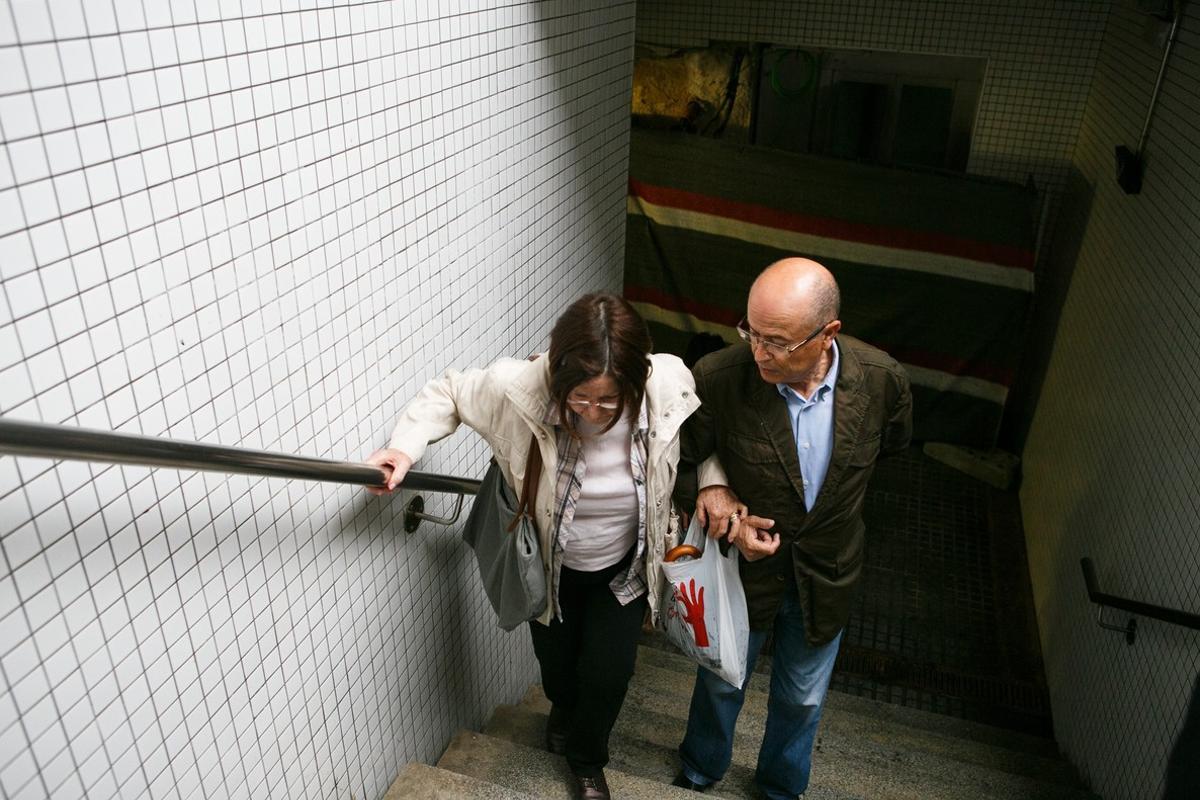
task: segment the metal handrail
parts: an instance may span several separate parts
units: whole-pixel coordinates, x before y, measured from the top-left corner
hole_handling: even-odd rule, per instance
[[[1099,615],[1107,607],[1170,623],[1191,629],[1200,630],[1200,614],[1164,607],[1103,592],[1099,589],[1094,564],[1090,558],[1084,556],[1080,562],[1089,600],[1099,606]],[[1107,629],[1124,631],[1127,643],[1132,644],[1136,635],[1136,620],[1131,618],[1128,625],[1122,627],[1108,624],[1098,617],[1099,625]]]
[[[0,453],[59,459],[91,461],[311,480],[382,487],[386,484],[386,471],[372,465],[124,433],[0,418]],[[481,480],[410,471],[401,485],[404,489],[471,495],[478,493]]]

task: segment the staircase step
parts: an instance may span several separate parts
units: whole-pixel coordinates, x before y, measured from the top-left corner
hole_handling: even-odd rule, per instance
[[[889,733],[871,729],[869,719],[850,729],[827,725],[825,720],[815,748],[812,784],[807,797],[856,798],[886,797],[901,800],[956,800],[967,797],[995,800],[1061,800],[1091,797],[1076,785],[1044,780],[1042,776],[1014,773],[922,749],[910,749],[911,742],[893,740]],[[631,686],[610,743],[612,762],[617,769],[662,781],[670,781],[677,768],[676,750],[686,727],[675,706],[682,700],[635,683]],[[765,697],[759,710],[750,707],[749,701],[744,709],[736,732],[733,764],[725,779],[716,788],[718,796],[752,797],[753,774],[765,718]],[[535,686],[520,707],[499,707],[486,731],[494,735],[510,736],[532,746],[539,746],[550,704]]]
[[[1056,743],[1051,739],[991,726],[967,720],[839,692],[830,691],[826,703],[826,719],[834,712],[842,712],[872,719],[875,724],[885,726],[902,726],[913,731],[922,731],[932,734],[939,740],[955,740],[966,744],[972,742],[990,747],[1026,754],[1047,767],[1051,763],[1059,763],[1063,781],[1069,783],[1077,782],[1072,768],[1059,758]],[[651,681],[659,688],[676,692],[690,698],[696,670],[695,665],[676,652],[657,647],[643,645],[639,647],[636,682]],[[759,697],[765,698],[769,687],[769,658],[763,674],[755,674],[748,689],[747,707]],[[686,698],[679,713],[686,718],[687,704]]]
[[[438,763],[439,768],[468,776],[534,797],[552,800],[574,800],[574,785],[572,775],[564,759],[547,752],[537,745],[528,745],[471,731],[460,731],[454,738]],[[613,796],[629,800],[695,800],[695,793],[629,774],[611,766],[604,771]]]
[[[605,773],[613,770],[651,780],[660,791],[682,791],[669,786],[679,769],[674,745],[667,746],[644,738],[639,724],[629,722],[623,712],[610,740],[610,764]],[[485,730],[488,735],[509,740],[533,748],[541,747],[548,715],[523,704],[515,706],[497,706]],[[760,797],[753,782],[754,768],[735,763],[722,781],[707,792],[707,796],[746,800]],[[850,794],[827,786],[811,786],[804,800],[876,800],[877,795]],[[677,719],[667,718],[666,723],[667,736],[677,742],[682,736],[682,727]],[[695,799],[696,793],[688,792],[680,796]]]
[[[465,800],[478,798],[482,800],[532,800],[532,796],[487,781],[420,763],[411,763],[403,769],[389,788],[383,800]]]
[[[1057,757],[1046,757],[1045,752],[1055,752],[1053,742],[1043,742],[1043,750],[1037,753],[1007,748],[988,742],[987,731],[972,730],[972,737],[962,737],[957,719],[918,712],[919,716],[893,713],[897,706],[831,692],[828,697],[819,732],[820,739],[827,741],[870,741],[880,746],[921,753],[1073,787],[1080,784],[1071,764]],[[694,674],[687,674],[682,686],[679,671],[639,664],[627,700],[686,721]],[[765,724],[768,681],[757,675],[752,681],[737,729],[761,731]],[[977,730],[978,723],[966,723]],[[909,724],[915,720],[920,726]]]

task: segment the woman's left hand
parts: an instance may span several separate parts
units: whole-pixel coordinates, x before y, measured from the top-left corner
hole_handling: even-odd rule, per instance
[[[391,494],[403,480],[413,463],[412,459],[401,451],[390,448],[384,448],[374,452],[366,459],[366,463],[381,467],[388,474],[386,488],[368,486],[367,490],[374,495]]]

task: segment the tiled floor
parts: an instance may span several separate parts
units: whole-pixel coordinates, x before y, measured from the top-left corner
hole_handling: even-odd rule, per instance
[[[916,446],[902,456],[880,462],[867,497],[865,512],[868,532],[865,580],[844,638],[832,685],[836,690],[1049,736],[1050,719],[1016,493],[999,491],[927,457]]]

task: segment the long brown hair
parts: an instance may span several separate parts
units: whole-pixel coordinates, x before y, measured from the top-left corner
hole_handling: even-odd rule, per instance
[[[605,375],[612,376],[619,388],[619,407],[604,431],[608,430],[632,408],[640,408],[650,368],[651,338],[644,320],[626,300],[611,293],[591,293],[577,299],[560,315],[551,332],[549,353],[550,392],[563,424],[572,435],[579,436],[567,403],[569,393],[584,382]]]

